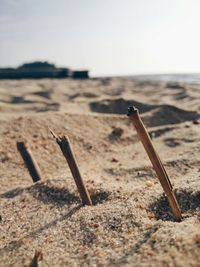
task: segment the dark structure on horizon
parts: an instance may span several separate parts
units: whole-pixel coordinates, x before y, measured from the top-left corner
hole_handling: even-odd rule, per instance
[[[86,70],[81,70],[83,71],[80,70],[78,71],[73,71],[72,74],[72,78],[77,79],[85,79],[89,78],[89,72]]]
[[[45,62],[35,61],[37,62],[26,63],[22,65],[17,68],[0,68],[0,79],[31,79],[52,78],[65,78],[84,79],[88,79],[89,77],[89,72],[88,70],[84,70],[74,71],[68,68],[58,68],[53,64],[47,63],[49,62]]]

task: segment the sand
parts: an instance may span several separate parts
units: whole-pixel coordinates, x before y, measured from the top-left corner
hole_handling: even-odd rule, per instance
[[[34,264],[30,265],[36,251],[38,251],[38,262],[39,266],[199,266],[200,262],[200,85],[143,81],[138,81],[126,78],[102,78],[81,81],[69,80],[40,80],[0,81],[0,175],[1,179],[0,194],[0,266],[38,266]],[[127,107],[133,104],[139,108],[144,123],[163,162],[172,183],[183,214],[183,219],[180,223],[175,220],[162,189],[144,149],[138,139],[133,126],[126,115]],[[61,151],[49,132],[48,127],[60,135],[67,134],[70,138],[79,167],[94,204],[93,206],[82,206],[74,181]],[[16,147],[16,141],[26,141],[41,169],[43,180],[34,184]]]

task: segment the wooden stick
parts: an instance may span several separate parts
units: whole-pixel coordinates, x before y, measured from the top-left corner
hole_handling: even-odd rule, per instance
[[[52,131],[50,130],[51,133],[56,140],[68,164],[74,179],[79,192],[81,198],[84,205],[92,205],[92,202],[89,194],[82,178],[78,168],[78,164],[77,163],[68,137],[66,136],[61,136],[63,137],[58,136]]]
[[[138,136],[142,143],[145,149],[154,168],[165,193],[166,193],[169,203],[173,212],[173,213],[178,221],[181,221],[182,218],[181,211],[176,198],[170,181],[162,162],[153,146],[153,144],[149,135],[139,115],[138,109],[134,107],[129,107],[127,116],[128,115],[133,123],[138,135]]]
[[[34,183],[40,181],[38,180],[42,180],[42,177],[40,169],[36,161],[33,156],[32,152],[31,151],[28,147],[24,142],[17,142],[17,148],[21,155],[28,170],[31,176]]]
[[[43,255],[41,251],[35,251],[35,254],[29,265],[29,267],[39,267],[39,263],[38,262],[43,260]]]

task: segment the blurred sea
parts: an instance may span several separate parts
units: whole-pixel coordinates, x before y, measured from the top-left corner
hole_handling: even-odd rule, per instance
[[[131,76],[131,78],[144,81],[144,80],[157,81],[174,82],[185,82],[191,84],[200,84],[200,74],[159,74],[155,75],[137,75]]]

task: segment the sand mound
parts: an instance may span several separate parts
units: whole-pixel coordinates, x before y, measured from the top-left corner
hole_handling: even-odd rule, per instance
[[[168,105],[162,105],[157,108],[153,109],[149,114],[145,114],[144,119],[145,124],[152,127],[157,126],[172,124],[177,124],[188,121],[194,121],[200,118],[200,115],[196,112],[183,110],[174,106]]]
[[[187,121],[193,121],[199,119],[200,117],[198,113],[193,111],[187,111],[176,107],[171,105],[151,105],[136,101],[132,100],[128,100],[121,98],[116,99],[108,99],[100,101],[92,102],[90,103],[90,107],[93,112],[104,113],[122,114],[126,114],[128,107],[132,105],[139,109],[140,114],[144,113],[149,112],[143,116],[145,124],[152,127],[161,125],[176,124],[181,123]]]
[[[133,105],[139,109],[141,114],[142,113],[147,112],[151,110],[156,107],[154,105],[150,105],[142,103],[137,101],[132,100],[128,100],[121,98],[117,98],[119,99],[106,99],[101,101],[91,102],[90,105],[91,111],[101,113],[108,113],[121,114],[125,114],[127,113],[127,109],[129,106],[133,106]]]

